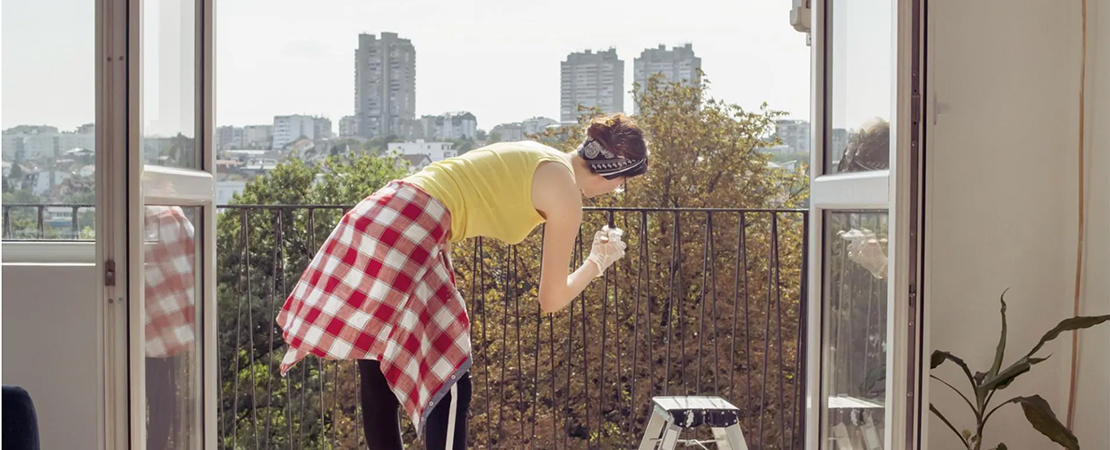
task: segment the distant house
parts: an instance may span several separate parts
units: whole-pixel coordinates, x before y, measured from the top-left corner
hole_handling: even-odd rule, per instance
[[[433,162],[439,161],[457,156],[458,152],[454,148],[454,144],[450,142],[426,142],[423,140],[418,140],[414,142],[401,142],[389,143],[387,148],[389,152],[396,152],[405,156],[416,155],[422,155],[427,157]]]
[[[428,154],[412,154],[410,155],[404,155],[403,159],[409,163],[411,172],[413,173],[421,171],[433,162]]]

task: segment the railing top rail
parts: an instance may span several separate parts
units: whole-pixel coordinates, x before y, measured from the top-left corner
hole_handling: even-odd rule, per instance
[[[619,212],[698,212],[731,213],[806,213],[808,209],[788,208],[702,208],[680,207],[608,207],[588,206],[583,208],[584,211]],[[294,204],[224,204],[217,205],[217,209],[349,209],[355,205]]]
[[[689,207],[612,207],[589,206],[582,208],[586,211],[623,212],[684,212],[757,213],[801,213],[808,212],[808,209],[796,208],[711,208]],[[355,205],[315,204],[220,204],[215,207],[221,209],[350,209]],[[91,208],[97,206],[93,204],[81,203],[4,203],[3,208],[24,207],[44,207]]]
[[[96,206],[95,204],[75,203],[5,203],[2,205],[4,208],[17,207],[66,207],[71,208],[75,207],[80,208],[91,208]]]

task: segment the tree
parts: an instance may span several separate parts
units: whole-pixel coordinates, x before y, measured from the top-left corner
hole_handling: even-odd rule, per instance
[[[501,142],[502,138],[502,136],[500,132],[493,131],[495,132],[489,132],[488,137],[487,144],[491,144]]]
[[[648,393],[674,392],[701,393],[718,391],[744,409],[749,425],[766,422],[768,442],[798,440],[798,395],[768,398],[763,391],[797,392],[798,332],[803,230],[801,213],[680,212],[680,208],[790,208],[802,204],[809,194],[805,166],[791,172],[770,167],[770,155],[762,152],[779,113],[764,106],[753,112],[709,97],[707,79],[696,84],[666,83],[657,75],[642,92],[633,91],[642,113],[635,118],[645,131],[651,150],[649,173],[630,181],[627,192],[590,201],[591,206],[675,208],[656,212],[612,213],[615,224],[625,229],[630,255],[618,263],[611,280],[595,282],[565,311],[537,320],[536,304],[541,246],[539,232],[512,249],[489,241],[459,244],[453,254],[463,293],[478,297],[469,299],[476,364],[471,375],[497,396],[480,396],[473,402],[472,432],[481,444],[543,442],[568,437],[574,449],[591,441],[603,448],[615,448],[635,438],[648,419]],[[580,127],[553,128],[528,138],[571,152],[583,141],[585,127],[600,111],[580,107]],[[585,237],[609,220],[607,212],[586,215],[583,230]],[[701,364],[702,360],[727,353],[744,355],[733,363]],[[503,423],[533,422],[538,425],[535,437]],[[634,354],[629,342],[637,342],[641,349],[667,349],[666,353]],[[756,342],[737,350],[732,342]],[[576,259],[586,256],[584,243]]]
[[[476,134],[476,140],[481,141],[486,141],[488,136],[487,132],[485,130],[479,129]]]
[[[220,429],[224,448],[285,448],[291,436],[296,440],[295,448],[316,449],[333,448],[332,433],[339,433],[337,425],[353,418],[355,397],[348,395],[341,397],[323,395],[327,392],[358,392],[351,364],[344,364],[341,371],[329,372],[313,358],[303,361],[284,379],[278,375],[278,365],[286,349],[274,319],[284,299],[343,212],[343,205],[353,205],[387,183],[408,173],[407,163],[400,158],[360,154],[347,157],[331,157],[316,167],[293,156],[267,175],[253,180],[230,203],[234,205],[267,205],[260,208],[223,210],[218,218],[217,233],[219,333],[221,384]],[[334,448],[356,448],[348,442],[355,429],[343,427],[343,443]],[[306,409],[302,406],[326,404],[330,407],[325,416],[321,409]],[[329,208],[309,209],[296,205],[337,205]],[[299,414],[293,411],[293,405],[300,405]]]
[[[770,156],[760,151],[779,114],[765,106],[754,112],[710,98],[707,80],[693,85],[664,82],[656,76],[636,98],[643,112],[635,118],[645,129],[652,153],[649,174],[631,181],[626,192],[589,202],[592,207],[653,207],[660,211],[613,212],[613,222],[625,229],[630,255],[617,264],[607,279],[595,281],[580,299],[558,314],[540,315],[537,300],[542,231],[511,247],[488,240],[471,240],[456,246],[452,258],[459,288],[467,302],[472,328],[475,397],[471,409],[471,445],[476,448],[563,441],[566,448],[618,448],[637,438],[648,418],[649,395],[717,392],[743,408],[747,428],[766,424],[764,449],[797,440],[799,334],[803,222],[800,213],[708,211],[677,208],[791,208],[804,202],[808,193],[804,166],[794,173],[769,167]],[[260,211],[227,209],[219,220],[219,289],[222,398],[221,419],[225,446],[283,448],[291,435],[297,448],[356,448],[358,444],[357,373],[350,363],[322,363],[311,357],[301,362],[285,380],[277,377],[277,366],[286,349],[273,321],[276,311],[345,208],[274,207]],[[332,159],[318,168],[293,159],[251,184],[233,204],[351,205],[393,177],[404,175],[397,160],[368,158]],[[570,152],[582,141],[584,127],[561,127],[528,137]],[[609,212],[591,212],[585,216],[584,236],[608,222]],[[580,109],[583,126],[599,112]],[[406,441],[416,440],[415,431],[405,424]],[[577,262],[585,256],[587,243],[580,243]]]

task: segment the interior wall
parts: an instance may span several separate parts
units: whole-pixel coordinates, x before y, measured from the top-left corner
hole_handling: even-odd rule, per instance
[[[974,371],[990,368],[999,332],[999,295],[1007,289],[1009,336],[1006,363],[1027,352],[1047,330],[1072,313],[1077,221],[1078,92],[1081,36],[1079,0],[1012,0],[1002,7],[995,1],[929,1],[929,96],[935,95],[941,114],[929,118],[927,131],[926,258],[927,352],[946,349],[964,358]],[[1089,87],[1092,91],[1088,136],[1091,202],[1089,213],[1084,314],[1105,313],[1110,307],[1107,279],[1108,184],[1106,86],[1110,73],[1106,69],[1106,0],[1090,0]],[[1106,434],[1108,361],[1107,328],[1085,334],[1076,431],[1084,448],[1110,448]],[[1069,372],[1070,336],[1065,336],[1039,352],[1053,357],[1016,381],[995,402],[1021,395],[1041,394],[1062,420],[1065,415]],[[984,449],[1003,441],[1013,448],[1052,448],[1053,444],[1029,426],[1019,407],[1010,405],[993,417],[987,430]],[[966,404],[943,385],[933,382],[926,387],[927,398],[960,428],[970,428],[973,419]],[[927,448],[944,449],[961,448],[958,438],[931,415],[927,416]],[[968,386],[962,374],[950,363],[934,372],[962,389]]]
[[[2,268],[2,332],[3,384],[21,386],[29,392],[36,409],[42,449],[91,449],[102,448],[104,406],[103,341],[102,312],[94,291],[98,283],[96,266],[91,264],[4,264]]]
[[[1088,216],[1086,227],[1087,253],[1084,274],[1082,315],[1110,314],[1110,213],[1110,0],[1089,0],[1088,21],[1088,63],[1087,146],[1089,187]],[[1081,333],[1078,388],[1081,395],[1077,395],[1074,429],[1084,448],[1110,449],[1110,432],[1107,428],[1107,419],[1110,415],[1110,332],[1110,325],[1101,327]]]

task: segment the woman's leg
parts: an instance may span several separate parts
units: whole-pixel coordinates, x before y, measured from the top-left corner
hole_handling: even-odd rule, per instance
[[[147,357],[145,361],[146,369],[146,388],[148,409],[147,428],[147,450],[163,450],[169,448],[171,436],[173,432],[175,417],[177,410],[177,395],[175,382],[176,376],[174,358]]]
[[[469,373],[465,373],[455,385],[451,392],[440,401],[429,415],[425,429],[426,450],[465,450],[467,443],[467,419],[472,393],[472,387]],[[453,435],[451,448],[447,448],[447,439],[450,429]]]
[[[364,431],[369,450],[403,450],[399,418],[399,404],[380,369],[380,362],[371,360],[358,360],[360,379],[360,397],[362,409]]]

